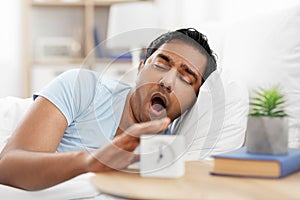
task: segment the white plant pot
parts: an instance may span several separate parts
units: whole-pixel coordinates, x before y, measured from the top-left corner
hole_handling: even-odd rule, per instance
[[[255,117],[249,116],[248,120],[248,124],[246,138],[246,145],[248,152],[252,153],[261,154],[286,154],[288,150],[288,127],[287,118],[275,117],[276,118],[268,117]]]

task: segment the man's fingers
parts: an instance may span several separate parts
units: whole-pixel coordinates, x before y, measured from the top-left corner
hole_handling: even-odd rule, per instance
[[[140,154],[138,154],[134,153],[134,157],[133,158],[132,163],[137,162],[140,160]]]
[[[170,123],[170,119],[168,118],[163,118],[163,119],[146,122],[145,123],[135,124],[125,131],[126,134],[136,137],[138,137],[144,134],[156,134],[166,130],[166,129]]]

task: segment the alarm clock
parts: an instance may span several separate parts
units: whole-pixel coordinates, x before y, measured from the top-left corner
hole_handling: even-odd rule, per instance
[[[146,177],[169,178],[177,178],[182,176],[185,172],[185,164],[183,155],[185,150],[185,140],[184,136],[180,135],[141,135],[140,152],[140,172],[141,176]]]

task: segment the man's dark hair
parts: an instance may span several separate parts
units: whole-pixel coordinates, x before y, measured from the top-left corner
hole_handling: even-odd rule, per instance
[[[202,53],[207,57],[207,63],[204,74],[202,76],[203,82],[205,81],[212,72],[216,70],[217,65],[216,64],[216,60],[214,52],[211,49],[208,43],[206,36],[196,30],[196,29],[192,28],[189,28],[185,29],[179,29],[175,31],[163,34],[153,41],[150,44],[146,50],[145,59],[144,57],[144,62],[162,45],[169,42],[173,40],[180,40],[195,47]]]

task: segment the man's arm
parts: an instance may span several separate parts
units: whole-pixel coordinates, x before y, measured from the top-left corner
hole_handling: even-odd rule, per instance
[[[10,150],[4,155],[2,157],[0,161],[0,183],[27,190],[38,190],[46,188],[67,180],[75,176],[87,172],[84,168],[84,152],[70,153],[53,153],[31,152],[24,150]]]
[[[169,119],[135,125],[131,127],[122,134],[113,140],[112,144],[109,145],[92,153],[86,152],[77,152],[55,153],[62,137],[67,127],[67,122],[63,114],[49,101],[42,97],[38,97],[30,110],[24,119],[17,128],[6,146],[0,154],[0,183],[28,190],[37,190],[46,188],[60,183],[85,172],[100,172],[106,170],[124,168],[133,162],[136,158],[132,152],[139,143],[139,136],[145,133],[150,134],[154,134],[165,130],[170,122]]]
[[[73,159],[83,156],[82,153],[70,153],[54,154],[67,127],[67,121],[61,112],[48,100],[42,97],[38,97],[24,119],[16,129],[5,148],[0,155],[0,182],[5,184],[24,189],[31,190],[41,189],[58,183],[84,172],[80,165],[84,165],[79,161],[83,159]]]

